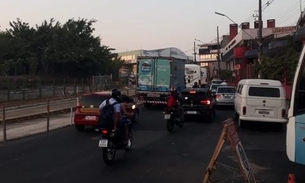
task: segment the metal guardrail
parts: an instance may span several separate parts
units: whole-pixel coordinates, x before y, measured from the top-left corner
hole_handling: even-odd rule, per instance
[[[67,109],[71,114],[71,121],[72,119],[73,110],[76,106],[77,98],[68,99],[52,101],[48,100],[47,102],[42,102],[37,104],[23,105],[25,106],[10,107],[9,106],[8,111],[3,103],[0,113],[0,122],[3,126],[3,140],[4,144],[6,144],[8,139],[7,138],[7,124],[11,124],[8,122],[18,121],[22,121],[22,119],[28,119],[36,117],[37,118],[46,118],[46,132],[50,132],[50,117],[52,113],[57,113],[63,111],[67,112]],[[124,94],[128,96],[135,96],[137,90],[133,89],[129,89],[127,88],[121,92]]]
[[[0,122],[12,120],[15,120],[27,117],[35,116],[43,114],[66,110],[69,109],[76,107],[77,97],[70,99],[66,99],[53,101],[49,101],[36,104],[31,104],[22,106],[12,107],[6,108],[3,104],[2,107],[0,111]],[[128,96],[135,96],[136,91],[133,89],[130,89],[122,91],[122,94],[124,94]]]

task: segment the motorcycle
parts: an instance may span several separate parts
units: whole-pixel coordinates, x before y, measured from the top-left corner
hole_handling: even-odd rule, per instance
[[[111,128],[103,128],[101,129],[102,135],[102,139],[99,140],[99,142],[98,147],[102,148],[103,158],[104,162],[108,165],[112,164],[114,162],[117,149],[118,150],[124,150],[127,152],[131,151],[133,139],[132,132],[132,124],[130,120],[125,116],[124,115],[123,120],[127,120],[130,121],[126,124],[128,128],[128,141],[127,146],[125,143],[124,145],[125,134],[126,129],[124,125],[120,126],[114,133]]]
[[[181,128],[183,127],[184,121],[183,117],[182,116],[183,114],[181,109],[176,110],[172,108],[166,107],[164,113],[163,111],[164,117],[164,119],[167,120],[167,130],[171,133],[173,133],[175,125],[179,126]]]

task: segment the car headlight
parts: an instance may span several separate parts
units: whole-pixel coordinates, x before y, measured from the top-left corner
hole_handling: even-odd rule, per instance
[[[135,109],[136,107],[136,105],[132,105],[132,109]]]

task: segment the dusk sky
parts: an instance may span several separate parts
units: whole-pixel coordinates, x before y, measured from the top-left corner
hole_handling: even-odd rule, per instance
[[[97,23],[93,25],[96,29],[94,34],[102,38],[102,44],[115,48],[118,52],[139,49],[153,49],[169,47],[176,47],[190,55],[192,54],[193,43],[195,38],[207,43],[213,41],[216,37],[216,27],[219,25],[220,35],[228,34],[230,21],[225,17],[214,14],[215,11],[223,13],[227,15],[236,22],[240,24],[245,21],[249,21],[252,28],[254,19],[250,17],[258,7],[258,0],[170,0],[155,0],[151,1],[145,0],[7,0],[1,0],[0,30],[4,30],[9,27],[9,22],[19,18],[23,21],[30,23],[30,25],[40,24],[44,20],[49,20],[52,18],[63,23],[72,18],[96,19]],[[305,0],[300,3],[300,0],[269,0],[270,4],[268,7],[265,6],[268,0],[262,0],[264,28],[268,19],[276,19],[276,26],[290,26],[295,24],[300,15],[300,7],[305,8]]]

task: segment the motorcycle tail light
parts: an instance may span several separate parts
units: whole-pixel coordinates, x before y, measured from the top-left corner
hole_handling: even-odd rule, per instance
[[[103,135],[104,133],[104,135],[108,134],[108,130],[105,130],[105,129],[101,131]]]

